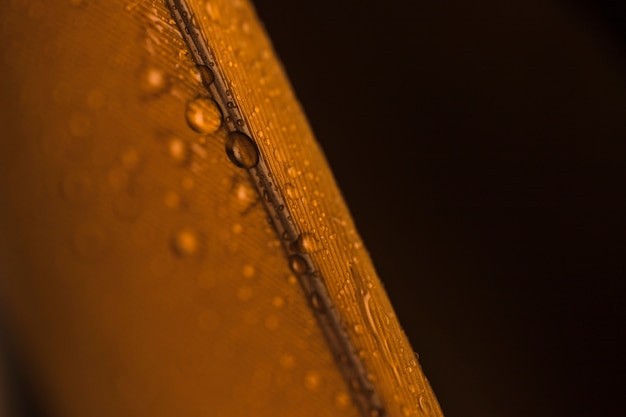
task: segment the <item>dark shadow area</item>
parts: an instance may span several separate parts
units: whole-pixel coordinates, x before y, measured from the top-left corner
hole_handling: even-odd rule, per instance
[[[31,380],[28,378],[25,364],[20,358],[20,354],[11,343],[6,331],[0,325],[0,416],[5,417],[50,417],[53,415],[43,405],[39,393],[34,387]]]
[[[416,2],[330,1],[300,2],[256,0],[257,7],[334,172],[397,311],[447,416],[621,416],[625,347],[622,337],[626,313],[624,253],[626,234],[626,66],[624,58],[624,7],[620,1],[478,1]]]

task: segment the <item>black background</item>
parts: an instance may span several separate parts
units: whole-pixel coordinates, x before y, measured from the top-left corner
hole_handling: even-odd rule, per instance
[[[624,323],[626,211],[626,67],[623,24],[626,9],[618,1],[576,2],[549,0],[451,0],[440,2],[318,0],[312,1],[260,0],[254,1],[325,152],[399,316],[447,416],[624,416]]]

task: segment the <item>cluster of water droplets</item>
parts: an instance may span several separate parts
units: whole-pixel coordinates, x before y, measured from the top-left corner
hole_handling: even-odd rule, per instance
[[[237,167],[246,170],[268,213],[270,223],[281,238],[281,242],[287,253],[289,266],[308,298],[311,308],[337,359],[337,363],[347,380],[356,403],[368,416],[377,417],[385,414],[380,400],[375,392],[358,355],[354,350],[337,312],[329,296],[323,280],[313,261],[312,254],[323,249],[323,241],[313,232],[300,230],[292,217],[282,190],[276,182],[258,147],[245,116],[238,105],[238,98],[233,92],[234,85],[228,82],[198,26],[192,11],[185,2],[178,0],[168,0],[168,4],[197,66],[193,74],[204,86],[208,94],[196,97],[187,104],[185,115],[190,129],[200,134],[214,133],[223,125],[227,131],[224,147],[227,158]],[[176,236],[174,247],[177,251],[187,253],[197,249],[192,236]],[[319,374],[311,372],[305,375],[305,387],[315,391],[321,382]],[[237,298],[244,303],[253,296],[252,287],[243,284],[237,292]],[[185,160],[182,144],[170,143],[170,152],[181,161]],[[209,17],[218,21],[224,20],[216,17],[221,11],[212,3],[206,3]],[[287,198],[293,200],[298,199],[299,190],[292,185],[286,187]],[[287,169],[288,176],[295,180],[303,173],[292,167]],[[264,324],[270,330],[277,328],[277,321],[269,317]],[[263,131],[258,131],[256,137],[262,141],[265,136]],[[338,396],[338,404],[346,403],[345,398]],[[235,64],[225,61],[227,67]]]

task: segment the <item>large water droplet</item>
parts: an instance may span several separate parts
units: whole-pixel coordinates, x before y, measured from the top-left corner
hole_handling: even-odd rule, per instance
[[[214,100],[208,97],[204,97],[200,96],[192,100],[187,103],[186,114],[186,118],[189,125],[192,129],[198,133],[205,134],[215,133],[221,125],[222,121],[222,114]]]
[[[299,255],[292,255],[289,259],[289,264],[292,271],[297,274],[303,274],[307,272],[309,268],[307,261],[301,256]]]
[[[201,247],[201,240],[197,231],[191,228],[181,228],[173,233],[171,240],[171,247],[175,254],[181,257],[191,257],[196,256],[200,253]]]
[[[250,169],[255,167],[259,161],[259,152],[257,147],[253,140],[245,134],[238,131],[230,132],[226,139],[226,150],[228,158],[238,167]]]

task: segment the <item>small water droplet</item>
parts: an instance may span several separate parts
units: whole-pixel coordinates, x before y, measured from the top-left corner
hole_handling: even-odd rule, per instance
[[[167,149],[169,154],[176,163],[182,165],[186,164],[189,160],[190,152],[188,144],[183,140],[179,138],[174,137],[169,140]]]
[[[345,409],[346,408],[350,405],[351,401],[350,396],[344,391],[342,391],[335,395],[334,401],[335,405],[341,409]]]
[[[286,369],[292,369],[295,365],[295,359],[292,355],[288,354],[285,354],[280,357],[279,362],[280,366]]]
[[[304,273],[308,272],[309,267],[307,262],[302,256],[298,255],[292,255],[289,259],[289,264],[292,271],[297,274],[304,274]]]
[[[321,381],[321,377],[318,372],[312,371],[311,371],[306,373],[305,378],[305,387],[310,390],[314,391],[318,389],[320,385]]]
[[[401,408],[403,415],[407,417],[413,414],[413,413],[410,407],[406,405],[403,405]]]
[[[325,307],[322,300],[320,295],[316,292],[313,292],[310,296],[310,301],[312,306],[315,310],[319,312],[323,312],[325,311]],[[340,355],[340,361],[344,362],[344,359],[347,363],[347,357],[344,353],[344,355]]]
[[[430,415],[431,412],[430,405],[427,399],[422,395],[420,395],[418,400],[418,404],[421,411],[426,415]]]
[[[352,328],[354,328],[354,332],[359,335],[363,334],[364,332],[364,327],[362,325],[358,324],[357,324]]]
[[[191,190],[194,186],[194,178],[191,176],[189,175],[182,178],[180,184],[183,189],[187,190]]]
[[[253,168],[259,163],[259,152],[257,147],[253,140],[245,134],[238,131],[230,132],[226,139],[226,152],[229,159],[237,166],[241,168],[246,168],[248,169]]]
[[[133,148],[129,148],[122,152],[120,156],[120,160],[125,169],[131,172],[137,170],[140,164],[141,160],[139,153]]]
[[[193,257],[199,255],[201,248],[201,240],[198,232],[194,229],[185,227],[174,232],[171,239],[171,247],[175,254],[180,257]]]
[[[272,301],[273,306],[277,308],[281,308],[283,307],[285,302],[283,298],[279,296],[275,296]]]
[[[372,417],[383,417],[385,414],[384,410],[378,407],[372,407],[369,412],[369,416]]]
[[[300,195],[297,188],[290,183],[286,183],[285,186],[286,192],[286,196],[292,200],[296,200]]]
[[[292,178],[297,178],[299,175],[299,173],[297,169],[292,166],[289,166],[287,169],[287,174]]]
[[[251,186],[249,182],[245,181],[246,182],[239,182],[235,187],[235,195],[242,205],[247,205],[251,203],[255,199],[256,195],[255,191]]]
[[[221,125],[222,121],[222,114],[214,100],[208,97],[199,96],[188,102],[186,110],[186,118],[189,125],[195,132],[202,134],[208,134],[215,133]]]
[[[170,208],[172,209],[176,209],[180,207],[181,205],[181,198],[179,194],[173,191],[168,191],[165,196],[164,201],[165,205]]]
[[[156,96],[166,91],[168,87],[169,83],[165,74],[161,69],[152,66],[148,66],[141,69],[139,73],[138,87],[144,95]]]
[[[255,270],[253,266],[249,265],[245,265],[243,268],[243,273],[244,277],[249,279],[253,278],[255,274]]]

